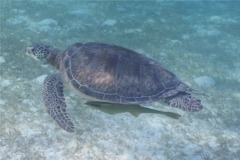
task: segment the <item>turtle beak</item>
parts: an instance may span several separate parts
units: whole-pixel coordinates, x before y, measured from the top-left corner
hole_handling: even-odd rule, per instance
[[[28,48],[27,46],[27,50],[26,54],[31,57],[37,61],[38,61],[37,57],[35,55],[34,57],[33,49],[34,47],[33,46],[29,46]]]
[[[32,54],[32,50],[33,48],[34,47],[31,46],[27,47],[27,51],[26,54]]]

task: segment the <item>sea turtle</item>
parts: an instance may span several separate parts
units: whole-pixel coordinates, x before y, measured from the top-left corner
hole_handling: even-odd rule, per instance
[[[27,53],[35,59],[43,61],[57,68],[59,72],[47,76],[44,81],[43,88],[43,100],[49,114],[63,129],[69,132],[74,132],[74,126],[66,111],[67,106],[65,102],[63,91],[63,84],[70,84],[71,88],[93,100],[107,102],[125,104],[142,104],[150,102],[161,101],[166,103],[167,105],[183,109],[187,111],[194,112],[201,110],[203,107],[200,100],[192,96],[192,89],[173,74],[156,61],[132,50],[120,46],[109,44],[91,42],[89,43],[76,43],[68,47],[65,51],[61,51],[51,46],[40,43],[31,45],[27,49]]]

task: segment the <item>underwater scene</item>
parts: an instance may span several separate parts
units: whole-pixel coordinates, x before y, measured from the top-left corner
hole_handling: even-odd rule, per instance
[[[55,0],[51,1],[43,0],[31,0],[27,1],[15,0],[1,0],[0,7],[0,160],[7,160],[163,160],[239,160],[240,154],[240,11],[240,1],[209,1],[205,0],[193,1],[167,1],[162,0],[136,1],[107,1]],[[56,68],[40,61],[35,60],[26,54],[28,46],[37,43],[41,43],[53,46],[59,51],[63,51],[76,42],[85,43],[94,42],[118,45],[130,49],[156,61],[173,73],[182,81],[193,89],[193,96],[201,100],[203,108],[197,112],[188,112],[175,107],[170,107],[162,101],[149,103],[128,105],[94,101],[88,97],[79,95],[73,88],[63,87],[67,110],[67,114],[73,123],[75,128],[74,132],[67,132],[49,115],[45,104],[53,102],[46,97],[56,92],[49,91],[44,95],[43,86],[44,80],[47,76],[59,72]],[[76,66],[69,68],[76,74],[81,70]],[[151,70],[145,70],[144,74],[148,75]],[[129,63],[135,60],[126,57]],[[130,67],[124,67],[130,71],[134,69]],[[107,89],[110,84],[104,84]],[[166,76],[164,72],[160,77]],[[146,88],[145,83],[141,86]],[[113,53],[118,51],[112,49]],[[69,79],[65,74],[65,79]],[[71,62],[75,62],[73,58]]]

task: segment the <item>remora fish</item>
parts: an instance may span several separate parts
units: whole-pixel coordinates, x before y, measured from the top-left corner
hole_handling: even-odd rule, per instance
[[[174,113],[170,112],[166,112],[152,109],[144,107],[140,106],[142,105],[130,104],[122,104],[114,103],[104,102],[92,101],[88,101],[84,104],[86,104],[95,108],[101,111],[112,115],[122,113],[128,112],[129,113],[136,117],[143,113],[147,113],[162,114],[171,118],[178,119],[181,117],[179,114]]]

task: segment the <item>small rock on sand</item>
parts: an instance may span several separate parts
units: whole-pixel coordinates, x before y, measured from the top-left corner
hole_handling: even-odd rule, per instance
[[[208,76],[200,76],[202,77],[198,77],[194,79],[194,81],[199,87],[204,88],[209,88],[215,85],[215,80],[212,78]]]
[[[47,76],[48,75],[42,75],[32,80],[34,81],[34,82],[38,84],[43,84],[44,80]]]
[[[0,56],[0,64],[6,62],[4,58]]]
[[[102,25],[113,26],[117,23],[117,21],[113,19],[109,19],[105,21],[105,23],[104,21]]]

